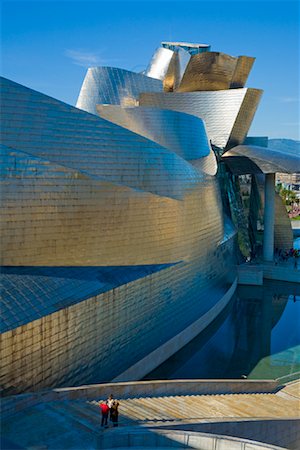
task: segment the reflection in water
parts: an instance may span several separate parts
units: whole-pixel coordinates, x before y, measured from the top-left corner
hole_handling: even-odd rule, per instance
[[[266,281],[264,286],[239,286],[236,297],[232,300],[224,312],[202,333],[181,350],[145,378],[150,379],[210,378],[241,378],[244,374],[253,379],[264,378],[276,378],[300,371],[300,285],[270,281]]]

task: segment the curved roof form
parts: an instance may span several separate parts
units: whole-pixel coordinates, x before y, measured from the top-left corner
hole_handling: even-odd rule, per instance
[[[210,91],[228,89],[233,87],[238,88],[244,87],[246,81],[251,69],[255,58],[243,56],[234,57],[221,52],[204,52],[192,56],[187,67],[179,87],[176,91],[181,92],[204,91]]]
[[[156,50],[152,57],[150,62],[144,74],[149,77],[155,78],[156,79],[163,80],[168,70],[170,62],[174,54],[172,50],[166,48],[160,47],[156,49]]]
[[[184,75],[185,71],[190,59],[190,54],[186,51],[180,48],[178,48],[174,53],[163,81],[163,87],[165,92],[171,92],[177,89]]]
[[[0,84],[2,91],[2,144],[20,150],[55,163],[86,174],[87,176],[145,191],[158,195],[174,198],[181,198],[186,186],[196,183],[202,177],[190,164],[174,153],[152,141],[94,115],[90,114],[33,90],[27,88],[2,77]]]
[[[207,236],[203,231],[209,225],[211,244],[219,242],[223,234],[222,211],[218,208],[219,192],[215,177],[205,175],[190,163],[170,150],[142,136],[122,127],[8,80],[1,78],[2,98],[2,128],[3,180],[1,189],[3,238],[1,256],[3,265],[48,266],[72,265],[77,266],[167,264],[186,260],[199,250],[207,248]]]
[[[162,110],[150,107],[123,108],[115,105],[97,105],[97,111],[101,117],[143,136],[169,149],[186,160],[200,160],[198,164],[200,169],[202,163],[204,170],[211,175],[215,174],[217,170],[217,166],[215,158],[210,158],[210,164],[207,168],[207,161],[205,161],[212,151],[208,141],[204,124],[202,120],[192,115],[170,110]]]
[[[126,106],[131,106],[136,105],[138,97],[141,92],[160,92],[163,90],[162,81],[147,76],[142,74],[133,72],[127,70],[111,67],[96,67],[89,68],[84,79],[77,102],[76,107],[93,114],[97,114],[96,107],[97,104],[112,104]]]
[[[235,89],[215,91],[205,91],[176,93],[142,93],[140,96],[140,106],[150,106],[162,109],[168,109],[183,112],[194,115],[204,120],[208,136],[214,145],[223,148],[229,145],[234,145],[241,144],[244,140],[249,129],[263,91],[256,89],[240,88],[242,89]]]
[[[164,91],[172,91],[176,89],[179,85],[185,72],[185,71],[190,59],[190,54],[186,51],[179,47],[175,47],[171,50],[167,48],[161,47],[156,50],[153,56],[150,63],[145,72],[148,77],[152,77],[163,81]]]
[[[274,149],[266,147],[243,145],[239,145],[224,153],[222,158],[229,166],[232,172],[236,174],[274,173],[278,172],[285,173],[300,173],[300,154],[297,152]]]

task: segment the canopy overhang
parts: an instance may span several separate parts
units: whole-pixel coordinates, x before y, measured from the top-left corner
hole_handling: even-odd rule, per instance
[[[238,145],[223,154],[222,159],[229,167],[232,172],[237,175],[252,174],[286,173],[300,173],[300,152],[282,151],[266,147],[242,145]]]

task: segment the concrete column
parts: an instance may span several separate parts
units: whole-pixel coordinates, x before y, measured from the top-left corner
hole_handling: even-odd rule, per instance
[[[263,251],[263,256],[265,261],[273,261],[274,257],[274,234],[275,212],[275,173],[265,174],[264,203],[264,228]]]

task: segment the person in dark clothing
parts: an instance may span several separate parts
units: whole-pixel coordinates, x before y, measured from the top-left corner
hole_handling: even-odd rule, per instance
[[[116,427],[118,426],[118,412],[119,402],[116,400],[114,400],[110,409],[110,418],[113,423],[113,426]]]
[[[109,410],[110,410],[108,405],[107,402],[105,403],[101,403],[100,406],[101,411],[102,415],[101,424],[102,428],[103,426],[107,427],[109,425],[107,425]]]

